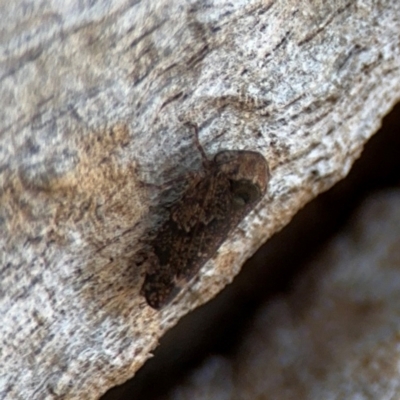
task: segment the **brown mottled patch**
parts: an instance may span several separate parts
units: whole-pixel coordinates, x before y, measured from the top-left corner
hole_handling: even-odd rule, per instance
[[[110,231],[115,236],[132,227],[141,215],[146,211],[144,197],[144,189],[137,177],[137,169],[135,164],[122,164],[119,155],[120,150],[128,144],[130,134],[124,125],[118,125],[108,130],[90,135],[78,145],[79,162],[74,170],[52,184],[51,191],[60,199],[65,199],[59,204],[55,218],[55,223],[79,225],[84,224],[91,234],[92,241],[101,244],[110,236]],[[65,208],[63,204],[69,205]]]
[[[18,235],[21,231],[36,238],[39,232],[60,245],[65,245],[70,231],[79,231],[97,248],[105,245],[111,236],[118,236],[131,228],[147,212],[146,189],[140,182],[137,176],[137,166],[131,162],[123,163],[122,150],[129,142],[129,132],[126,126],[121,124],[105,130],[82,135],[76,135],[75,143],[68,143],[67,149],[73,156],[74,164],[67,168],[62,169],[63,155],[56,154],[53,160],[45,161],[38,166],[20,169],[18,173],[9,174],[7,181],[0,192],[1,216],[5,222],[8,236]]]

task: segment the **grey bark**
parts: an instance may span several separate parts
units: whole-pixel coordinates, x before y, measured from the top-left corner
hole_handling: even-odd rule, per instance
[[[377,130],[383,117],[400,96],[400,5],[397,0],[375,1],[249,1],[245,2],[162,0],[152,2],[118,1],[45,3],[37,0],[30,2],[3,2],[0,6],[0,92],[0,240],[1,258],[0,311],[1,317],[0,398],[93,399],[132,376],[150,354],[160,336],[187,311],[209,299],[231,281],[243,262],[270,236],[285,225],[305,203],[346,175],[367,139]],[[267,196],[231,236],[177,302],[159,312],[148,307],[139,293],[145,267],[139,263],[138,253],[143,247],[147,233],[164,217],[161,206],[165,189],[171,188],[171,199],[179,197],[181,177],[202,167],[187,121],[199,125],[201,143],[209,157],[223,149],[259,150],[267,159],[272,174]]]

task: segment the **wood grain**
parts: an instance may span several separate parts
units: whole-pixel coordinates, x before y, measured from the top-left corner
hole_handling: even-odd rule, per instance
[[[242,264],[268,237],[283,227],[304,204],[345,176],[370,136],[378,129],[382,117],[400,97],[399,58],[400,6],[398,0],[374,1],[272,1],[251,0],[246,2],[162,0],[153,1],[43,2],[0,2],[0,313],[1,317],[0,399],[96,399],[110,387],[126,380],[146,361],[160,336],[187,311],[208,300],[232,280]],[[198,169],[201,161],[184,124],[189,122],[200,126],[200,141],[210,157],[222,150],[248,150],[260,152],[270,165],[271,179],[267,195],[223,244],[215,258],[205,265],[190,290],[177,305],[158,312],[148,307],[139,293],[145,272],[136,260],[145,232],[166,217],[157,211],[166,187],[171,190],[171,201],[179,196],[181,188],[172,184],[179,176]]]

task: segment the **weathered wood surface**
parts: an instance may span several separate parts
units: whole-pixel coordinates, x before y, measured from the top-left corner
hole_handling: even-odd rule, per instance
[[[129,377],[142,365],[160,336],[187,311],[210,298],[232,279],[245,259],[272,234],[286,224],[305,203],[346,175],[367,139],[378,129],[382,117],[400,97],[400,4],[397,0],[377,1],[248,1],[244,2],[163,0],[156,1],[36,2],[2,2],[0,6],[0,237],[1,261],[0,312],[1,316],[0,399],[93,399]],[[143,248],[142,236],[164,216],[152,206],[160,204],[162,192],[185,173],[200,168],[200,158],[185,122],[196,123],[200,129],[200,140],[210,157],[221,149],[242,149],[260,151],[268,161],[272,175],[267,195],[204,268],[190,290],[161,312],[149,308],[139,293],[145,267],[135,262],[137,252]]]

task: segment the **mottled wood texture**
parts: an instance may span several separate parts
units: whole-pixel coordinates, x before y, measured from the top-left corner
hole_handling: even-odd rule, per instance
[[[378,129],[382,117],[400,97],[400,4],[397,0],[297,1],[252,0],[246,1],[185,1],[181,0],[76,2],[2,1],[0,5],[0,279],[0,399],[93,399],[134,374],[157,344],[157,339],[187,311],[210,298],[230,282],[242,264],[268,237],[285,225],[305,203],[346,175],[367,139]],[[189,291],[185,292],[174,305],[157,311],[149,307],[139,293],[144,277],[144,266],[135,261],[145,235],[165,218],[159,204],[177,199],[185,186],[181,177],[202,167],[191,131],[184,125],[189,122],[199,125],[199,140],[210,158],[221,150],[252,150],[263,154],[272,172],[267,194],[203,268]]]

